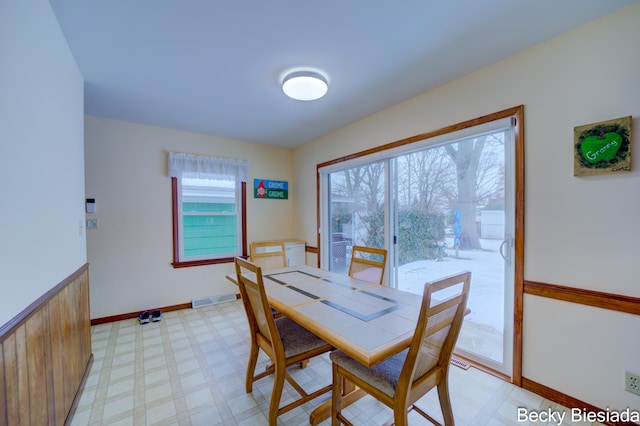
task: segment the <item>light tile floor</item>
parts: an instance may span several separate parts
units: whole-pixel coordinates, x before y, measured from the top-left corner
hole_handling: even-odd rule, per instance
[[[213,306],[165,313],[160,322],[141,325],[134,319],[92,326],[92,346],[94,362],[71,424],[75,426],[88,425],[182,425],[188,426],[239,425],[266,425],[272,380],[268,377],[256,382],[252,394],[245,393],[244,380],[249,348],[249,332],[241,300]],[[567,410],[550,401],[472,368],[466,371],[452,365],[450,372],[450,390],[456,425],[523,425],[517,421],[517,407],[527,407],[531,410]],[[370,397],[365,397],[347,409],[346,413],[355,425],[379,425],[390,419],[390,410]],[[331,382],[331,365],[327,355],[313,359],[305,369],[293,369],[291,375],[304,386],[316,389]],[[330,397],[326,394],[279,417],[279,425],[307,425],[310,412],[321,402]],[[436,392],[432,391],[419,401],[418,405],[436,418],[441,419]],[[286,382],[282,403],[292,400],[296,393]],[[409,418],[411,425],[430,424],[414,411]],[[264,368],[269,360],[262,352],[257,369]]]

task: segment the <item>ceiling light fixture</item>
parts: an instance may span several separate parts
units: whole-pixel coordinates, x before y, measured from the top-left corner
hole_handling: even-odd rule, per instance
[[[328,92],[328,83],[326,78],[320,73],[313,71],[296,71],[290,73],[284,77],[282,84],[282,88],[285,94],[292,99],[306,101],[315,100],[323,97]]]

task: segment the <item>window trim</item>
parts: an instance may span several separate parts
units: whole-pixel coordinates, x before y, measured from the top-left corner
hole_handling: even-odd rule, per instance
[[[173,228],[172,232],[173,240],[173,258],[172,267],[177,268],[230,263],[234,262],[234,257],[219,258],[213,259],[205,259],[190,261],[180,261],[179,252],[180,254],[179,223],[179,217],[180,213],[179,205],[178,182],[177,177],[171,177],[172,191],[172,222]],[[247,257],[246,210],[246,182],[241,181],[241,241],[242,256]]]

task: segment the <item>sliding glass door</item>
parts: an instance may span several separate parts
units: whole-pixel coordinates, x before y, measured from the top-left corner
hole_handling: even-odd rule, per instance
[[[511,377],[513,359],[514,263],[512,258],[515,222],[514,141],[511,120],[502,120],[495,123],[435,141],[428,140],[386,153],[378,153],[374,162],[369,157],[347,164],[340,164],[320,170],[321,204],[321,266],[334,271],[347,273],[351,246],[358,245],[386,248],[389,253],[385,285],[421,294],[425,282],[466,270],[473,272],[469,304],[471,313],[466,317],[456,349],[457,353]]]
[[[510,170],[514,164],[506,155],[513,152],[509,128],[474,136],[398,156],[391,160],[394,179],[391,221],[395,243],[390,247],[393,255],[390,267],[390,284],[401,289],[421,294],[425,282],[466,270],[472,271],[472,282],[468,305],[472,311],[465,319],[455,351],[506,375],[511,374],[512,322],[504,319],[513,317],[513,264],[510,259],[513,240],[513,187]]]
[[[329,189],[327,193],[328,206],[327,235],[327,269],[346,274],[350,265],[351,247],[357,245],[385,248],[385,222],[386,161],[382,161],[341,170],[327,175]]]

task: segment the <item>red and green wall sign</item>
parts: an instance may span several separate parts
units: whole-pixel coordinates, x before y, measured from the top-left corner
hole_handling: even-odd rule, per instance
[[[288,199],[288,182],[284,181],[279,181],[260,179],[254,179],[254,198],[277,199]]]

